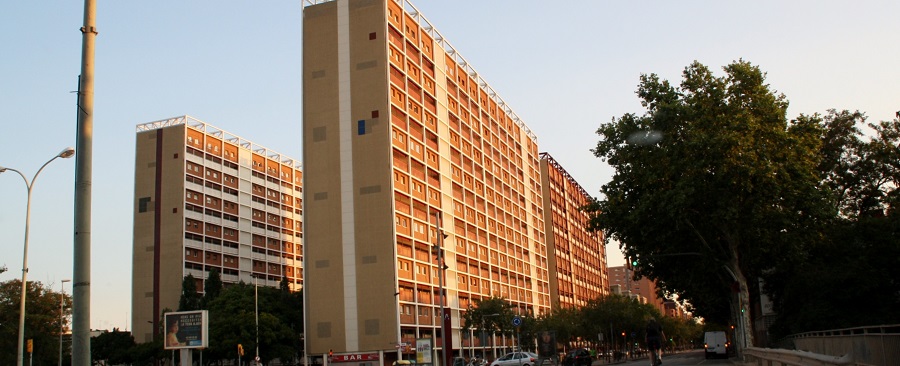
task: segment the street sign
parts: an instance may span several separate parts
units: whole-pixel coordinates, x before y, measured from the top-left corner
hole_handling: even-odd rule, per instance
[[[517,327],[521,325],[522,321],[522,320],[519,316],[515,316],[514,318],[513,316],[512,322],[513,326]]]

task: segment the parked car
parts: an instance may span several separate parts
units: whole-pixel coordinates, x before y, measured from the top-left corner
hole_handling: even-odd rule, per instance
[[[537,354],[529,352],[513,352],[505,355],[495,360],[491,363],[491,366],[533,366],[539,357]]]
[[[593,360],[590,353],[588,349],[581,348],[577,348],[572,350],[567,353],[563,359],[562,364],[564,366],[590,366]]]

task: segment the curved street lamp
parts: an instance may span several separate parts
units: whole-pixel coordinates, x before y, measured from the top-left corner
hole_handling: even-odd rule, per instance
[[[28,268],[27,265],[29,237],[30,217],[32,189],[36,178],[49,163],[58,158],[71,158],[75,153],[75,148],[68,147],[42,165],[35,174],[30,181],[26,178],[24,174],[16,169],[0,166],[0,173],[6,172],[7,170],[17,172],[25,182],[27,190],[27,197],[24,242],[21,297],[18,333],[17,365],[22,366],[24,362],[24,340],[25,318],[25,309],[27,289],[27,283],[26,281]]]

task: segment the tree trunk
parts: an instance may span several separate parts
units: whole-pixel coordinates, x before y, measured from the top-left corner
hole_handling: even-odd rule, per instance
[[[726,267],[729,272],[729,274],[736,283],[737,291],[734,297],[732,297],[732,314],[735,321],[735,339],[733,340],[739,357],[743,357],[743,351],[748,347],[753,345],[753,331],[751,325],[749,309],[750,303],[749,289],[747,284],[747,280],[740,268],[737,251],[732,247],[731,259]]]

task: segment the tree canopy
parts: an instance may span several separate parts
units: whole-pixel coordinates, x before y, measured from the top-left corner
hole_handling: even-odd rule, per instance
[[[59,356],[59,337],[61,329],[68,325],[68,320],[66,316],[60,317],[60,300],[64,306],[64,315],[69,314],[71,307],[71,297],[63,293],[53,291],[51,287],[35,281],[28,281],[27,286],[25,326],[25,339],[33,339],[33,361],[39,364],[46,363],[57,363]],[[0,349],[9,351],[0,352],[0,365],[16,364],[16,349],[18,341],[18,323],[20,311],[21,287],[21,280],[15,279],[0,283]]]
[[[715,76],[710,69],[696,61],[684,69],[680,85],[675,86],[653,74],[641,76],[637,94],[646,110],[643,114],[626,114],[600,126],[596,133],[602,137],[592,152],[615,168],[613,179],[602,187],[603,198],[585,208],[592,213],[591,228],[603,230],[618,243],[626,256],[637,261],[636,275],[656,280],[661,289],[692,305],[694,312],[712,322],[738,325],[738,346],[753,345],[750,315],[759,299],[758,279],[765,279],[765,291],[773,298],[778,316],[774,328],[781,335],[800,331],[897,322],[896,308],[900,303],[900,254],[900,227],[896,212],[900,174],[900,120],[866,124],[863,113],[831,110],[827,115],[803,115],[788,121],[786,97],[770,89],[760,68],[740,59],[724,67],[724,76]],[[863,125],[871,132],[867,141],[860,129]]]
[[[793,258],[827,215],[828,209],[818,188],[819,178],[817,174],[820,128],[812,122],[801,120],[789,122],[786,118],[787,100],[765,84],[765,74],[757,67],[741,60],[724,67],[725,76],[715,76],[709,68],[696,61],[684,69],[681,86],[675,87],[653,74],[641,76],[637,94],[647,111],[642,115],[626,114],[600,126],[597,132],[602,138],[592,152],[615,168],[614,177],[600,189],[604,197],[589,208],[593,211],[592,228],[606,230],[607,235],[619,242],[626,256],[638,259],[637,273],[655,280],[661,288],[692,304],[698,312],[713,321],[737,323],[749,345],[752,338],[749,318],[741,315],[747,310],[756,287],[747,281],[778,264],[776,258]]]
[[[899,323],[900,317],[896,310],[900,304],[900,222],[897,210],[898,188],[900,177],[900,120],[867,123],[865,115],[860,112],[829,110],[826,115],[803,115],[798,117],[823,126],[821,157],[819,171],[822,177],[822,189],[830,194],[836,215],[822,232],[819,240],[806,246],[805,255],[791,266],[783,266],[764,275],[768,291],[773,293],[778,316],[771,331],[778,337],[806,331]],[[868,134],[862,133],[862,128],[867,128]]]
[[[136,345],[133,337],[130,332],[121,331],[115,327],[111,332],[105,332],[95,337],[91,338],[91,347],[92,359],[96,361],[104,361],[104,364],[108,365],[131,364],[135,359],[133,349]]]
[[[484,329],[488,334],[501,333],[513,336],[515,329],[511,321],[514,316],[519,316],[522,321],[518,330],[519,346],[526,350],[534,350],[538,335],[545,331],[554,333],[560,350],[564,351],[573,347],[585,347],[620,350],[624,347],[621,334],[625,333],[627,338],[636,343],[644,344],[644,330],[649,317],[659,319],[669,340],[668,347],[690,347],[691,342],[700,342],[703,327],[692,319],[665,317],[656,307],[619,295],[606,295],[590,301],[586,306],[579,308],[556,308],[550,313],[535,317],[531,314],[518,314],[506,299],[497,297],[474,301],[463,315],[463,331],[474,330],[474,337],[481,337],[480,331]],[[485,339],[480,344],[485,347],[490,345],[489,340]]]

